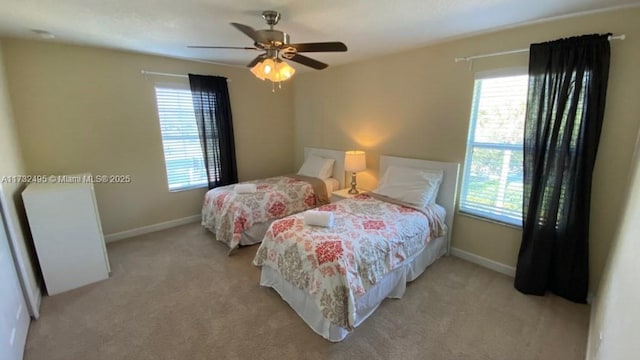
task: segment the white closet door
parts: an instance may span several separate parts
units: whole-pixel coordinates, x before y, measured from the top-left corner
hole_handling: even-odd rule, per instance
[[[0,210],[0,324],[0,358],[8,360],[17,360],[22,359],[30,320],[27,311],[26,305],[18,279],[9,245],[5,227],[4,218]]]

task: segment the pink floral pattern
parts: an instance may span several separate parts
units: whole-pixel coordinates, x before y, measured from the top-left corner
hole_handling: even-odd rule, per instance
[[[286,210],[286,205],[280,201],[276,201],[270,205],[268,211],[269,215],[270,215],[275,218],[278,218],[283,216],[283,215]]]
[[[245,226],[247,221],[247,219],[243,217],[238,217],[234,222],[234,234],[237,233],[241,233],[245,230]]]
[[[384,221],[372,220],[368,220],[363,222],[363,226],[365,230],[383,230],[385,229],[385,225]]]
[[[255,266],[268,266],[280,273],[287,281],[310,294],[326,319],[339,326],[350,329],[355,325],[355,299],[363,294],[386,274],[404,263],[404,261],[421,250],[432,239],[444,235],[446,226],[430,207],[424,212],[379,200],[364,194],[355,197],[319,207],[318,210],[334,212],[335,225],[331,228],[305,226],[303,214],[295,214],[274,222],[267,231],[253,262]]]
[[[316,205],[316,197],[313,195],[309,195],[304,201],[307,206],[311,207],[315,207]]]
[[[343,249],[340,241],[328,241],[321,243],[315,247],[315,253],[318,260],[318,264],[321,265],[328,262],[332,262],[337,260],[341,257],[343,253]]]
[[[333,204],[328,204],[321,207],[322,211],[333,211],[337,210],[337,206]]]
[[[255,224],[265,222],[315,207],[315,198],[312,185],[305,181],[289,177],[283,176],[247,182],[256,184],[256,192],[240,194],[235,192],[232,185],[215,188],[206,193],[202,209],[202,225],[214,233],[217,240],[225,243],[232,249],[238,246],[243,232]],[[314,198],[313,203],[308,199]]]
[[[275,221],[272,225],[272,231],[275,236],[291,228],[296,220],[292,219],[288,218],[289,219],[284,219]]]
[[[216,208],[217,210],[221,210],[223,208],[225,200],[228,194],[226,193],[219,193],[221,194],[216,194],[218,195],[213,198],[215,198]]]

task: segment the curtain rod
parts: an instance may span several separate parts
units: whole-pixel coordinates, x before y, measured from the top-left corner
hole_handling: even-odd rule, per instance
[[[517,53],[528,52],[530,48],[522,48],[524,49],[519,49],[500,52],[491,53],[487,54],[476,55],[464,57],[458,57],[453,60],[456,62],[467,61],[471,61],[475,59],[498,56],[513,54]],[[626,37],[625,33],[617,36],[609,36],[608,39],[611,40],[624,40]]]
[[[159,72],[155,72],[151,71],[141,70],[141,74],[146,77],[146,75],[155,75],[173,77],[188,78],[188,75],[180,74],[176,74]],[[227,79],[227,82],[231,82],[231,80]]]
[[[188,78],[188,76],[187,75],[177,74],[166,73],[141,70],[141,74],[146,76],[147,75],[153,75],[166,76],[175,77]]]

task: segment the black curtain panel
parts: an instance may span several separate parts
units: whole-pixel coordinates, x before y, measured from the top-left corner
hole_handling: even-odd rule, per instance
[[[238,181],[231,107],[227,83],[227,78],[215,76],[208,76],[189,74],[189,79],[196,119],[198,126],[208,178],[208,185],[209,189],[219,186],[231,184]]]
[[[601,35],[588,35],[530,45],[529,82],[524,139],[524,178],[523,233],[516,271],[515,286],[519,291],[528,294],[542,295],[549,291],[575,302],[586,303],[589,275],[588,247],[590,202],[592,175],[602,126],[610,60],[609,34]]]

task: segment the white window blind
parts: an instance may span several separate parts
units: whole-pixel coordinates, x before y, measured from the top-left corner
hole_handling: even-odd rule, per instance
[[[528,75],[510,75],[476,79],[475,83],[465,166],[461,195],[460,211],[492,220],[522,226],[523,177],[523,141],[528,82]]]
[[[207,178],[191,94],[190,90],[174,87],[156,86],[155,88],[165,161],[169,191],[175,191],[207,186]]]

